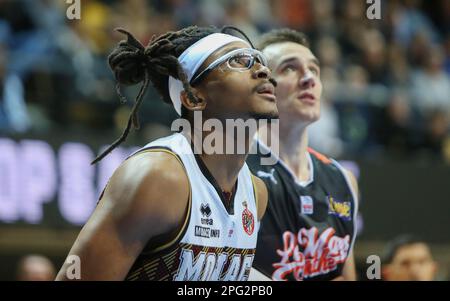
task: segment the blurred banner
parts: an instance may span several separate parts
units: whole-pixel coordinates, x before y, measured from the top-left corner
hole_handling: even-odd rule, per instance
[[[90,163],[104,146],[98,143],[94,136],[83,139],[65,140],[67,136],[55,134],[40,138],[0,138],[0,216],[0,225],[15,225],[28,224],[51,228],[69,228],[78,227],[84,224],[96,205],[99,196],[113,172],[126,157],[138,147],[119,147],[94,167]],[[447,181],[450,177],[450,167],[440,164],[424,164],[419,161],[404,161],[384,159],[377,161],[366,160],[357,161],[342,161],[343,165],[359,177],[362,194],[360,202],[359,234],[361,240],[387,240],[401,233],[415,233],[432,242],[450,243],[448,232],[450,228],[450,186]]]
[[[95,166],[90,165],[101,146],[93,146],[86,142],[75,141],[59,142],[54,139],[22,139],[18,140],[2,137],[0,141],[0,200],[0,224],[32,224],[49,227],[63,227],[78,226],[84,224],[92,212],[107,181],[117,167],[127,156],[133,152],[133,148],[120,147]]]

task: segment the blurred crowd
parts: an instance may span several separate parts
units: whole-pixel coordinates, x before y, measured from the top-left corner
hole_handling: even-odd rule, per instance
[[[108,54],[121,37],[113,29],[123,26],[145,44],[155,35],[190,25],[233,25],[240,28],[255,41],[261,33],[273,28],[288,27],[305,32],[311,39],[314,52],[321,62],[324,95],[321,120],[311,128],[311,144],[319,150],[337,158],[362,156],[371,158],[385,156],[450,162],[450,1],[390,0],[381,2],[381,20],[369,20],[366,14],[368,4],[363,0],[129,0],[81,0],[81,20],[70,20],[65,16],[69,4],[59,0],[0,0],[0,132],[8,134],[46,133],[54,129],[82,129],[92,131],[121,131],[130,107],[120,105],[115,90],[115,83],[106,61]],[[170,124],[175,115],[172,109],[161,101],[155,90],[149,90],[140,114],[144,129],[137,134],[143,140]],[[132,88],[127,90],[130,100],[137,91]]]

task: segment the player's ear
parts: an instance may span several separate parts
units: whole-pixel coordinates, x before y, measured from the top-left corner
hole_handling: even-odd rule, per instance
[[[182,104],[187,110],[192,111],[201,111],[205,109],[206,105],[206,99],[203,95],[198,89],[192,88],[191,89],[192,93],[194,97],[194,99],[192,99],[187,95],[186,91],[182,91],[180,97]]]

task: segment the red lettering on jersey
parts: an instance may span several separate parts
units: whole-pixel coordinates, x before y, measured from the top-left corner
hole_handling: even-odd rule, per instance
[[[310,229],[301,228],[297,235],[287,230],[283,235],[283,250],[277,250],[278,254],[281,258],[280,262],[273,264],[275,270],[272,276],[273,280],[279,280],[286,281],[286,277],[290,274],[298,281],[311,277],[327,273],[336,269],[338,264],[345,262],[349,252],[350,244],[350,238],[349,234],[342,238],[334,235],[336,231],[330,227],[318,235],[318,229],[314,227]],[[303,251],[299,251],[302,247]]]

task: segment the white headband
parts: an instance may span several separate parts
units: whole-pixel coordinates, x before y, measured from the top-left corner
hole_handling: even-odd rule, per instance
[[[220,48],[232,42],[243,42],[250,47],[249,43],[237,37],[231,35],[220,33],[214,33],[203,38],[198,41],[185,50],[178,58],[178,60],[187,76],[188,83],[203,63],[211,54]],[[180,95],[184,89],[181,81],[170,76],[168,83],[170,97],[177,113],[181,116],[181,107],[182,105]]]

